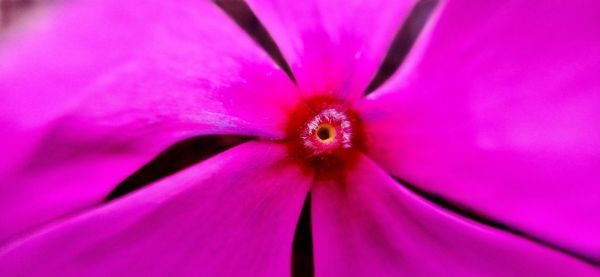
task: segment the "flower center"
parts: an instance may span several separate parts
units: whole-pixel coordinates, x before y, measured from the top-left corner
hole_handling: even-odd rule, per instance
[[[340,176],[354,164],[358,155],[364,148],[364,139],[362,124],[358,116],[347,103],[328,98],[317,97],[307,100],[290,112],[286,129],[287,134],[284,143],[288,146],[289,155],[305,169],[309,172],[317,171],[319,176]]]
[[[324,143],[328,143],[333,141],[333,137],[334,137],[336,133],[332,126],[328,124],[321,124],[317,130],[317,137]]]
[[[341,149],[348,149],[352,147],[352,124],[345,112],[339,110],[335,108],[328,108],[323,110],[308,121],[301,136],[304,146],[315,155],[330,154]]]

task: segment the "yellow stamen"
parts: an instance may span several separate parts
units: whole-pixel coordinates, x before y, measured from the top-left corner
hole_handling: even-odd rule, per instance
[[[328,124],[321,124],[318,128],[316,132],[316,135],[319,140],[323,143],[331,143],[335,140],[336,132],[335,128],[332,125]]]

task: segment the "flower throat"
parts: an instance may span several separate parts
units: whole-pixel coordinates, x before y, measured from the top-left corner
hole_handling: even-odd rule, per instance
[[[328,98],[316,97],[304,101],[289,114],[286,130],[286,137],[285,142],[289,151],[289,155],[305,169],[312,172],[316,171],[320,177],[339,176],[355,163],[357,155],[364,149],[364,140],[362,124],[357,115],[346,103]]]

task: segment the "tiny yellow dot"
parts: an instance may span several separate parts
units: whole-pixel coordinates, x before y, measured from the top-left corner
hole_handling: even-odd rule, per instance
[[[330,143],[334,141],[335,139],[336,132],[334,127],[329,124],[322,124],[317,128],[316,135],[317,137],[321,142],[326,143]]]

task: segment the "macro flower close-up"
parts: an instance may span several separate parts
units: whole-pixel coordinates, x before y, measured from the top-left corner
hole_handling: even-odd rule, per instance
[[[0,276],[550,276],[600,276],[600,2],[585,0],[564,1],[370,0],[55,0],[33,5],[9,20],[0,20],[0,189]]]

